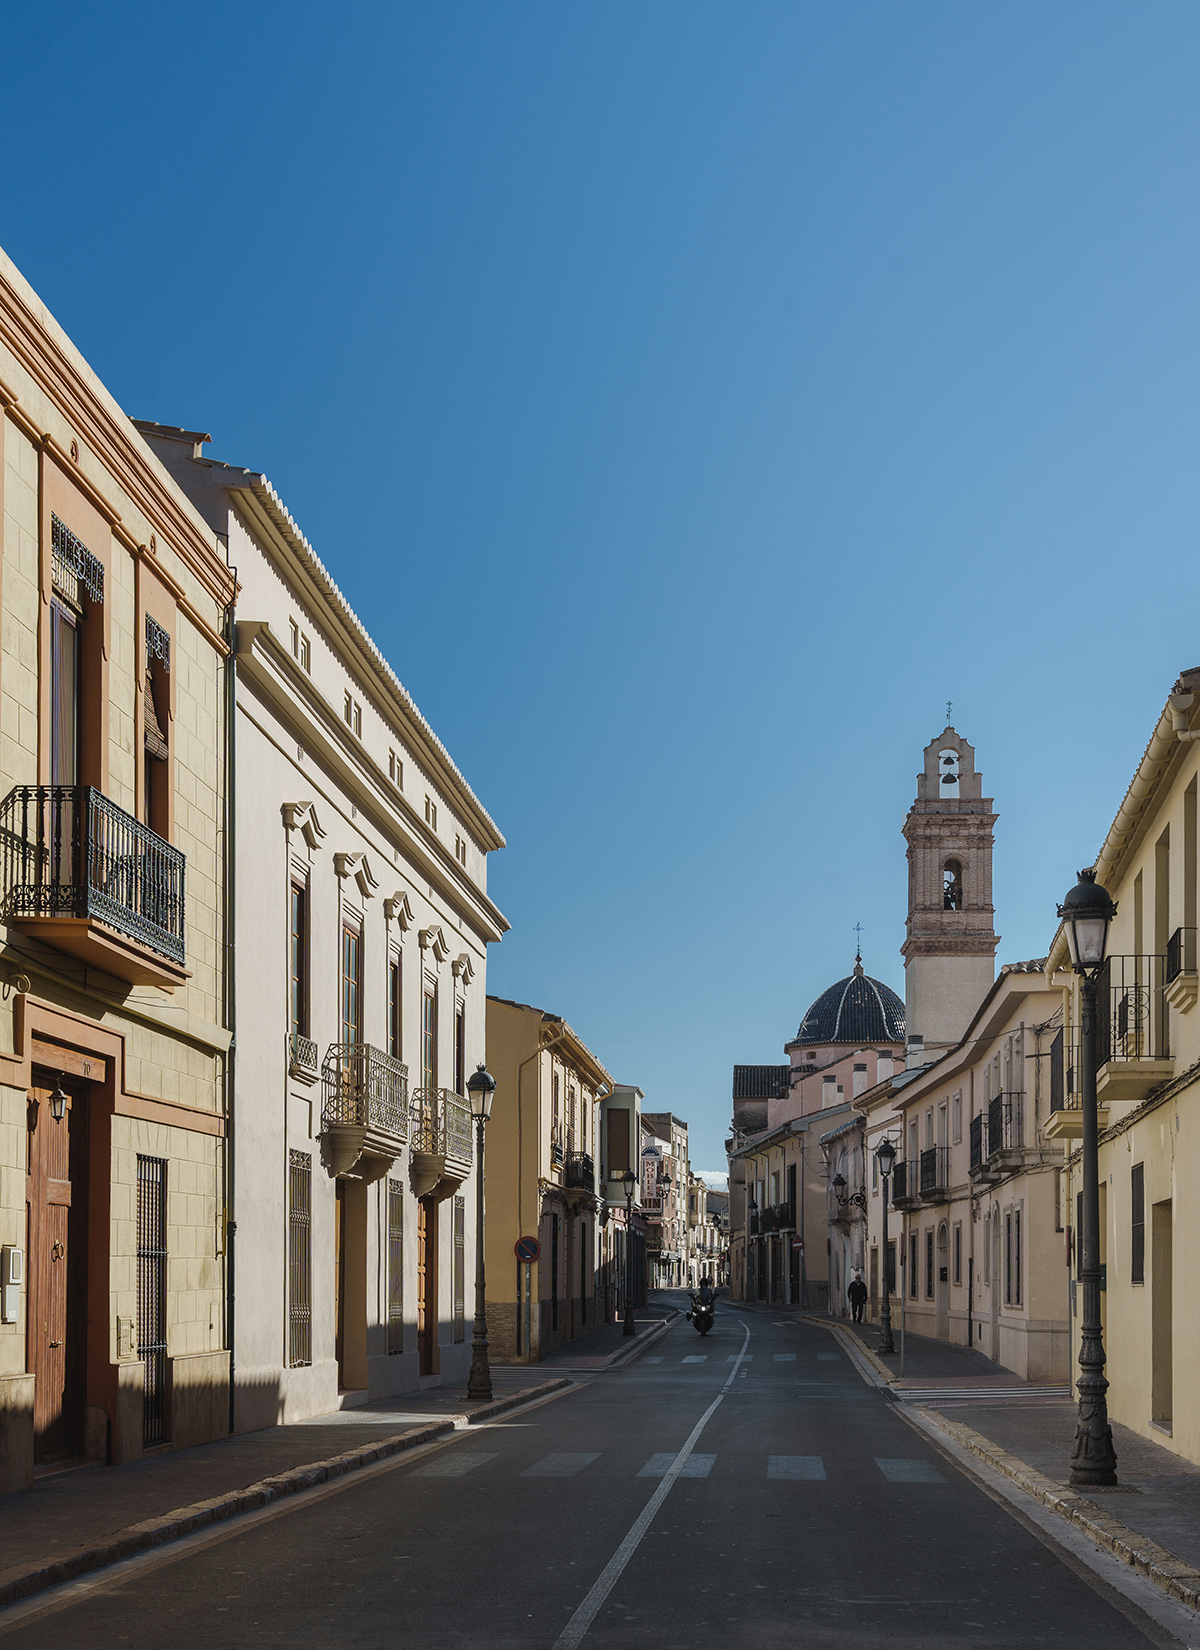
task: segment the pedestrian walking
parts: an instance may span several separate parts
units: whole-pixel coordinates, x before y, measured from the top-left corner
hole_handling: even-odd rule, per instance
[[[848,1287],[847,1293],[851,1306],[853,1323],[861,1323],[863,1318],[863,1311],[868,1292],[860,1271],[856,1271],[852,1280]]]

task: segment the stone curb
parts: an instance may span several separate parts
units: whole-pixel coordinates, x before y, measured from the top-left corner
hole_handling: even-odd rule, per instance
[[[826,1329],[837,1338],[868,1383],[889,1390],[896,1377],[870,1348],[866,1347],[857,1337],[834,1321],[802,1315],[801,1320],[814,1326]]]
[[[454,1432],[464,1423],[475,1424],[573,1384],[563,1376],[483,1406],[469,1415],[445,1416],[430,1424],[381,1439],[370,1447],[350,1451],[267,1478],[243,1488],[126,1527],[101,1540],[57,1553],[26,1568],[14,1567],[0,1573],[0,1608],[227,1519],[249,1512]]]
[[[1086,1496],[1057,1484],[964,1424],[952,1421],[927,1407],[913,1406],[927,1423],[973,1453],[1047,1507],[1076,1525],[1098,1544],[1139,1571],[1175,1599],[1194,1610],[1200,1609],[1200,1570],[1183,1561],[1151,1539],[1132,1530],[1094,1505]]]
[[[630,1361],[644,1350],[678,1321],[684,1315],[677,1309],[672,1316],[641,1332],[629,1347],[619,1348],[616,1352],[609,1354],[598,1368],[611,1368],[620,1367],[625,1361]]]

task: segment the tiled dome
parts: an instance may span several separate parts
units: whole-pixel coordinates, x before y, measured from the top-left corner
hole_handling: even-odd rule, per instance
[[[803,1018],[795,1040],[802,1044],[822,1045],[836,1043],[904,1043],[906,1030],[905,1006],[900,997],[885,984],[866,975],[859,959],[852,974],[826,989],[812,1004]]]

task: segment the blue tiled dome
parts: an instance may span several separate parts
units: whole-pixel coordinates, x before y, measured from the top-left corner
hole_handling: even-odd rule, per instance
[[[818,1045],[845,1043],[866,1044],[904,1042],[906,1030],[905,1005],[898,995],[885,984],[866,975],[860,961],[856,961],[853,973],[825,990],[812,1004],[803,1018],[795,1040],[800,1043]]]

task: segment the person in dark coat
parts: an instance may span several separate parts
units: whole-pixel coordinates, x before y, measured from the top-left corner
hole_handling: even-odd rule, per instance
[[[852,1322],[861,1324],[863,1317],[863,1311],[868,1295],[867,1289],[860,1272],[856,1272],[848,1287],[847,1294],[852,1309]]]

